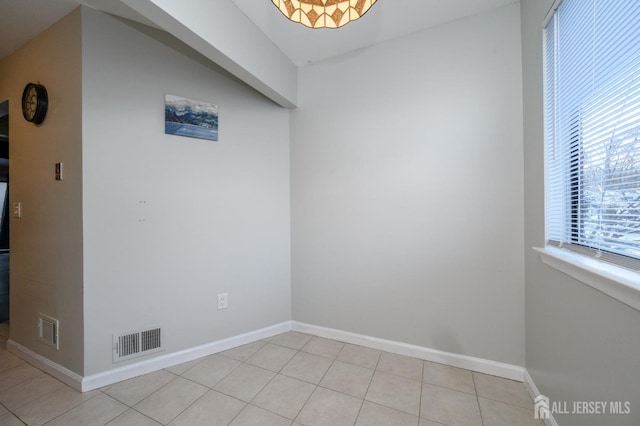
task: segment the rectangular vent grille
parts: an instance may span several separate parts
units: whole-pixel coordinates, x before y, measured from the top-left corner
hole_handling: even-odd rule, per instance
[[[59,330],[59,321],[53,318],[43,314],[39,312],[38,317],[39,340],[44,343],[56,349],[59,349],[59,340],[58,336]]]
[[[142,356],[162,350],[161,327],[118,334],[113,336],[113,362],[118,362]]]

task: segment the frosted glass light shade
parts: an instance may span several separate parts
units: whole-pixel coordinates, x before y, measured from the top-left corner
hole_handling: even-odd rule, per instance
[[[357,19],[366,13],[377,0],[272,0],[273,4],[289,19],[294,22],[300,23],[311,28],[337,28]]]

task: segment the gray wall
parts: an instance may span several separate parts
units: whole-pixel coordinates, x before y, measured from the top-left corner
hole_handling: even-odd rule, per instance
[[[291,125],[292,187],[293,320],[524,366],[523,195],[522,144],[522,110],[519,3],[513,4],[299,70],[299,109],[292,111]]]
[[[576,401],[629,401],[633,403],[631,415],[606,416],[598,415],[559,415],[555,417],[562,426],[640,425],[640,370],[638,358],[640,351],[640,312],[598,291],[543,264],[539,255],[530,248],[544,246],[544,195],[542,67],[542,34],[541,23],[552,4],[551,0],[522,0],[522,40],[524,96],[525,212],[526,332],[526,367],[540,391],[554,401],[566,401],[569,407]]]
[[[167,35],[90,9],[82,9],[84,213],[85,374],[91,374],[115,367],[111,361],[111,334],[160,325],[164,328],[167,352],[186,349],[291,319],[289,163],[289,113],[216,68],[205,66],[203,59]],[[217,103],[220,111],[220,138],[219,142],[164,135],[164,98],[166,93]],[[229,294],[229,310],[217,311],[217,293]]]
[[[12,340],[78,374],[83,374],[83,329],[82,252],[83,248],[82,209],[81,45],[81,14],[77,10],[61,20],[0,62],[0,101],[9,100],[10,116],[10,202],[22,202],[23,218],[11,218],[11,252],[10,291],[11,305],[10,331]],[[48,89],[49,109],[45,120],[39,127],[24,120],[21,110],[21,96],[26,83],[39,81]],[[60,320],[60,347],[58,351],[38,341],[37,313],[45,314]],[[64,162],[65,177],[63,181],[55,181],[55,162]]]

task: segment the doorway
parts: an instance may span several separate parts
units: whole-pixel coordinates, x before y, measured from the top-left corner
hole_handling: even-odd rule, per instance
[[[0,102],[0,209],[0,318],[0,337],[9,338],[9,312],[10,308],[9,295],[9,259],[10,255],[9,244],[9,101]]]

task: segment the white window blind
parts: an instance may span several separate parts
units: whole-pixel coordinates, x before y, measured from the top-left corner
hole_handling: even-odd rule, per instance
[[[552,14],[545,27],[544,41],[545,77],[545,217],[548,244],[564,247],[636,270],[640,270],[640,0],[563,0]]]

